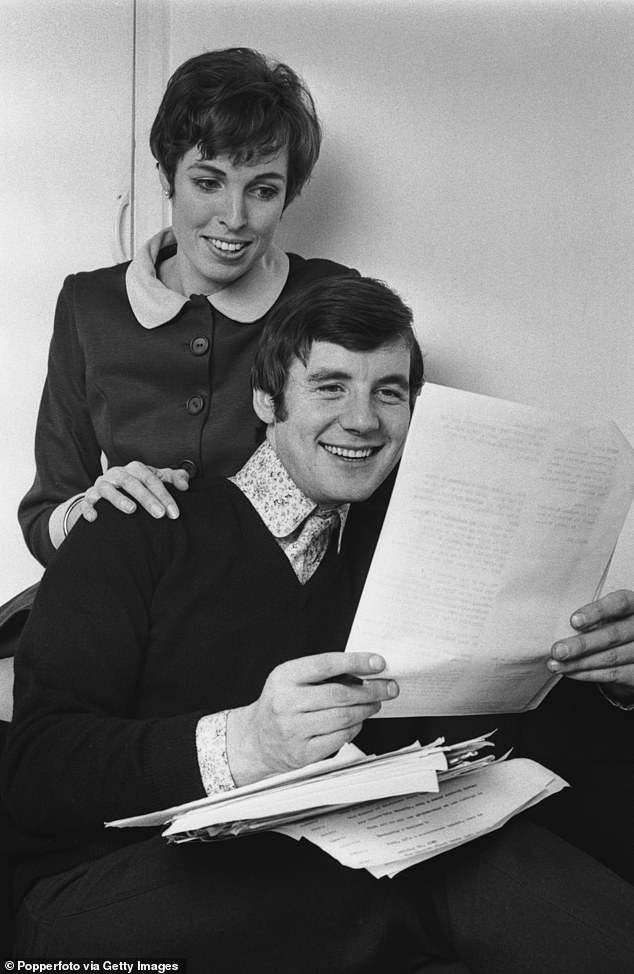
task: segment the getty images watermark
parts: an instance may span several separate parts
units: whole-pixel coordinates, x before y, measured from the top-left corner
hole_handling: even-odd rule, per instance
[[[167,972],[177,972],[177,974],[187,974],[187,960],[182,958],[178,959],[109,959],[105,958],[95,959],[61,959],[46,961],[17,959],[4,961],[4,970],[11,972],[25,972],[25,974],[44,974],[44,972],[91,972],[91,974],[100,974],[104,972],[120,974],[140,974],[140,972],[157,972],[157,974],[167,974]]]

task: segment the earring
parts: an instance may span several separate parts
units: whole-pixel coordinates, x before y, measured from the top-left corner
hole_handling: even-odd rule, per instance
[[[163,195],[167,198],[171,197],[170,196],[170,191],[168,190],[163,190]]]

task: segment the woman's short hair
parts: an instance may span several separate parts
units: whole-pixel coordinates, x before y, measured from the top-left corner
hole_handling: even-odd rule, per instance
[[[150,149],[167,176],[172,192],[177,164],[190,148],[198,147],[205,160],[227,154],[235,164],[257,162],[286,148],[288,152],[288,180],[285,206],[298,195],[310,176],[319,154],[321,142],[321,129],[312,97],[306,85],[291,68],[249,48],[229,48],[204,53],[186,60],[170,78],[150,134]]]
[[[371,351],[383,346],[403,342],[410,352],[409,398],[412,408],[424,381],[424,370],[422,353],[413,329],[413,312],[390,287],[376,279],[354,275],[324,278],[280,301],[271,313],[263,331],[252,370],[252,386],[271,395],[277,420],[285,420],[284,394],[291,365],[296,358],[306,365],[312,344],[317,341],[334,343],[352,351]]]

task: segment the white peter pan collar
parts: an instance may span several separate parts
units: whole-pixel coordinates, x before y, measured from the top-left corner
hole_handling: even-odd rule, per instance
[[[177,243],[172,228],[167,228],[156,234],[140,248],[126,270],[126,291],[131,308],[139,323],[146,329],[156,328],[172,320],[189,301],[189,297],[171,289],[162,283],[156,272],[156,265],[160,251]],[[274,246],[272,259],[277,269],[275,277],[268,279],[266,270],[259,269],[260,278],[251,276],[246,286],[242,286],[239,279],[234,286],[219,290],[206,298],[216,310],[239,323],[249,324],[258,320],[269,311],[283,290],[289,271],[289,257],[283,252]]]
[[[158,277],[156,271],[156,263],[161,249],[177,243],[171,227],[156,234],[141,247],[129,265],[126,272],[126,287],[128,299],[135,317],[144,328],[152,329],[171,321],[182,309],[189,299],[185,296],[165,286]]]

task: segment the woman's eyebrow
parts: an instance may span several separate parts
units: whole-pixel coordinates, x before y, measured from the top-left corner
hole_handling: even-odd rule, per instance
[[[194,161],[189,164],[188,169],[202,169],[213,174],[225,176],[227,175],[226,171],[211,163],[203,160],[197,160],[199,161]]]
[[[272,180],[278,180],[282,182],[286,182],[286,176],[282,173],[273,170],[267,172],[259,173],[255,174],[251,182],[258,181],[263,179]]]
[[[227,172],[218,166],[203,160],[192,162],[188,167],[190,170],[201,169],[208,173],[213,175],[227,177]],[[263,179],[272,180],[277,180],[281,182],[286,182],[286,177],[283,173],[273,170],[255,174],[249,182],[255,182]]]

